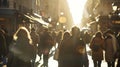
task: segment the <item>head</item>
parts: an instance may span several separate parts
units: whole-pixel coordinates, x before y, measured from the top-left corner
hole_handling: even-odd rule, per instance
[[[32,28],[31,31],[35,31],[35,28]]]
[[[109,31],[108,29],[106,33],[113,34],[115,33],[113,31],[109,29]]]
[[[69,32],[65,32],[63,36],[63,39],[68,39],[70,37],[70,33]]]
[[[114,32],[112,30],[108,29],[104,34],[106,36],[108,36],[110,34],[114,35]]]
[[[102,33],[101,32],[97,32],[95,35],[95,37],[102,37]]]
[[[76,36],[80,35],[80,29],[79,28],[75,26],[76,27],[73,27],[71,32],[72,36]]]
[[[59,31],[58,34],[60,36],[62,36],[63,32],[61,31]]]

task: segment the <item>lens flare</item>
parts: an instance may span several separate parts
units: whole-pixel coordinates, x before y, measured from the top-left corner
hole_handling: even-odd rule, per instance
[[[79,25],[81,21],[84,8],[84,6],[87,0],[67,0],[70,10],[70,12],[71,12],[74,23],[74,25],[78,26]]]

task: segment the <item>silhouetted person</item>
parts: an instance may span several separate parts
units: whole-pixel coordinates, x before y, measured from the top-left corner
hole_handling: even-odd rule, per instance
[[[63,65],[59,67],[88,67],[89,66],[88,63],[88,59],[86,51],[86,46],[84,42],[80,37],[80,31],[78,27],[73,27],[71,32],[72,34],[72,36],[68,39],[65,41],[61,43],[61,45],[65,46],[61,48],[63,49],[60,49],[60,55],[61,54],[62,54],[61,59],[62,57],[62,62],[60,62],[61,64]],[[65,53],[61,53],[61,52],[63,52]],[[57,60],[59,61],[59,59]]]
[[[51,36],[49,31],[47,30],[49,29],[44,29],[44,32],[43,33],[40,37],[40,41],[38,47],[39,52],[41,52],[41,56],[43,53],[43,65],[41,66],[45,67],[48,67],[48,65],[49,53],[53,45],[53,40],[52,36]],[[40,55],[39,54],[39,56],[40,56]]]
[[[57,37],[56,36],[56,41],[58,44],[59,45],[62,39],[62,31],[59,31]]]
[[[10,52],[12,53],[8,58],[8,66],[6,67],[33,67],[31,65],[31,61],[34,57],[35,53],[35,49],[33,45],[32,46],[32,41],[29,31],[28,32],[27,28],[23,27],[19,27],[19,28],[14,35],[14,37],[15,43],[11,44],[10,47]]]
[[[119,47],[118,52],[118,56],[117,67],[120,67],[120,31],[117,36],[117,40]]]
[[[34,28],[32,28],[30,33],[32,41],[33,44],[36,50],[36,54],[33,60],[32,61],[33,65],[32,63],[33,67],[34,67],[36,58],[37,52],[38,51],[37,48],[39,46],[37,46],[39,42],[39,36]]]
[[[69,63],[64,60],[65,57],[66,59],[66,52],[68,48],[69,45],[67,44],[69,39],[70,39],[71,36],[69,32],[65,32],[63,36],[63,38],[59,46],[58,47],[59,52],[58,55],[58,60],[57,58],[58,62],[58,67],[65,67],[66,65],[64,64]]]
[[[84,36],[83,34],[83,39],[85,43],[85,44],[89,44],[91,39],[91,37],[89,33],[87,32],[85,32]]]
[[[5,32],[1,29],[0,30],[0,62],[3,62],[3,59],[5,59],[7,55],[7,48],[5,36],[4,37]]]
[[[90,47],[92,51],[92,58],[94,65],[94,67],[101,67],[101,65],[103,58],[103,49],[104,43],[104,39],[101,32],[98,32],[94,35],[96,36],[92,38],[90,43]]]
[[[105,34],[106,38],[105,36],[105,43],[104,47],[105,51],[105,59],[108,65],[108,67],[115,67],[115,62],[116,60],[115,55],[117,51],[118,46],[116,38],[113,31],[111,30],[107,30],[107,32]]]

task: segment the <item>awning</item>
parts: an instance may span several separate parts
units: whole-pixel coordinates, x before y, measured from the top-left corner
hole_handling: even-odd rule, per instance
[[[36,17],[35,17],[31,15],[26,15],[25,13],[25,16],[31,20],[39,22],[39,23],[44,25],[49,26],[49,23],[45,22],[42,18],[38,17],[40,18]]]

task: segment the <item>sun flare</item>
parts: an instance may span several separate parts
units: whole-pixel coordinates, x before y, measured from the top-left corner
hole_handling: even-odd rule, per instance
[[[70,10],[70,12],[71,12],[74,24],[75,25],[79,26],[77,25],[79,25],[81,21],[84,8],[84,6],[87,0],[67,0]]]

